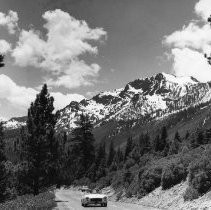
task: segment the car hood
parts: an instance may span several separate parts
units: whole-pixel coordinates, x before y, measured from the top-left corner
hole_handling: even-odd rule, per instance
[[[86,197],[91,198],[101,198],[108,197],[106,195],[102,194],[88,194],[84,196],[84,197],[88,198]]]

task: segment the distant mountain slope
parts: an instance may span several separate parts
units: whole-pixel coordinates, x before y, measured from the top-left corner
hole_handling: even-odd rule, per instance
[[[0,120],[4,122],[4,125],[7,130],[17,129],[21,127],[26,125],[26,123],[27,117],[25,116],[23,117],[17,117],[11,118],[11,119],[7,121],[3,120]]]
[[[72,102],[63,109],[58,111],[58,120],[56,128],[59,132],[65,130],[69,132],[75,127],[75,122],[81,113],[88,114],[93,123],[95,128],[94,131],[95,136],[98,141],[112,139],[116,139],[116,144],[123,142],[130,132],[137,136],[141,131],[149,131],[149,126],[155,133],[161,124],[171,124],[172,116],[175,116],[174,123],[181,121],[181,116],[178,120],[176,116],[180,116],[183,110],[205,104],[209,108],[209,103],[211,99],[211,87],[210,83],[201,83],[192,77],[176,77],[176,76],[164,73],[160,73],[154,76],[141,79],[137,79],[128,83],[125,87],[111,91],[102,92],[90,99],[85,99],[79,102]],[[10,129],[19,127],[25,124],[26,118],[13,118],[6,123],[6,128]],[[203,116],[206,110],[202,110],[201,116]],[[199,113],[200,109],[199,107],[196,112]],[[199,115],[197,120],[202,118]],[[194,118],[194,112],[192,118],[190,120]]]
[[[113,91],[108,91],[102,92],[88,100],[83,100],[80,102],[71,102],[70,105],[59,111],[59,119],[57,123],[57,130],[66,130],[70,131],[75,125],[75,121],[82,112],[89,115],[97,131],[99,127],[106,127],[105,124],[110,124],[106,126],[108,130],[120,124],[120,122],[134,121],[133,127],[140,121],[159,119],[169,115],[199,104],[208,102],[211,98],[211,89],[209,83],[201,83],[192,77],[178,77],[164,73],[160,73],[149,78],[139,79],[130,82],[123,88],[117,89]],[[115,130],[115,132],[119,132]]]

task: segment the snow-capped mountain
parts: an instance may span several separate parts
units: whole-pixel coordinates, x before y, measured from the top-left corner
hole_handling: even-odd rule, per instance
[[[97,127],[110,121],[115,121],[140,120],[147,117],[153,119],[159,118],[192,106],[210,101],[211,97],[211,88],[209,83],[201,83],[192,77],[176,77],[176,76],[164,73],[160,73],[154,76],[142,79],[138,79],[128,83],[125,87],[111,91],[102,92],[90,99],[85,99],[79,102],[72,102],[65,108],[59,111],[59,118],[57,124],[57,129],[65,129],[70,130],[75,127],[75,122],[81,113],[88,114],[96,127]]]
[[[11,119],[7,121],[4,119],[1,120],[1,118],[0,121],[2,121],[4,123],[4,127],[9,130],[21,128],[20,127],[27,125],[26,124],[27,117],[18,117],[16,118],[11,118]]]

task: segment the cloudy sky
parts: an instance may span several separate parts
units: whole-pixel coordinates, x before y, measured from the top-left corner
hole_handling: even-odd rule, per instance
[[[119,88],[134,79],[152,75],[159,72],[173,73],[179,76],[193,76],[202,81],[211,80],[211,68],[204,57],[205,53],[209,54],[211,50],[211,29],[207,19],[211,13],[211,0],[105,0],[0,0],[0,52],[5,54],[5,67],[0,69],[0,117],[9,118],[15,116],[21,116],[26,114],[29,105],[44,83],[47,83],[51,93],[55,98],[55,109],[63,108],[72,100],[79,100],[84,97],[89,98],[96,93],[105,90]]]

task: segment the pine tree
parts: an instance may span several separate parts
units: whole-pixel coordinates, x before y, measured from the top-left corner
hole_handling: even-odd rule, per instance
[[[27,135],[26,130],[24,126],[23,125],[20,129],[20,154],[19,152],[20,157],[20,161],[24,161],[25,158],[26,160],[26,144],[25,146],[27,139]]]
[[[112,163],[109,169],[111,171],[115,171],[121,169],[123,165],[124,157],[123,153],[119,147],[117,151],[118,152],[116,152]]]
[[[203,131],[199,130],[197,130],[197,134],[196,141],[197,146],[199,146],[203,144],[204,144],[204,138]]]
[[[188,139],[190,135],[189,131],[187,131],[185,137],[186,141]]]
[[[170,146],[169,142],[167,142],[165,147],[163,151],[163,155],[166,156],[169,154]]]
[[[63,148],[63,152],[65,152],[65,148],[67,141],[67,134],[68,133],[64,132],[62,144]]]
[[[129,137],[127,140],[126,148],[125,149],[124,160],[125,162],[127,158],[131,151],[132,151],[133,147],[133,141],[132,137]]]
[[[106,174],[106,156],[105,147],[105,143],[101,143],[101,144],[98,149],[96,156],[96,163],[95,161],[96,167],[96,180],[100,179],[100,178],[105,176]]]
[[[165,126],[162,128],[160,141],[159,150],[159,151],[163,151],[165,147],[167,142],[167,138],[168,136],[166,127]]]
[[[120,165],[123,161],[124,159],[122,150],[119,148],[121,147],[119,147],[116,154],[117,158],[117,163],[119,167]]]
[[[159,151],[160,144],[159,146],[160,142],[160,137],[161,136],[157,135],[154,140],[153,147],[154,147],[154,151],[157,152]]]
[[[38,194],[41,187],[47,186],[51,184],[55,184],[57,174],[58,166],[58,143],[55,138],[55,130],[56,119],[54,113],[53,115],[54,108],[53,104],[54,100],[48,92],[47,86],[45,83],[40,93],[36,97],[35,101],[33,102],[28,110],[27,129],[28,134],[27,139],[25,143],[25,147],[26,161],[28,162],[29,172],[27,175],[31,180],[32,188],[34,195]]]
[[[134,160],[136,161],[134,162],[138,162],[142,154],[141,155],[141,150],[139,145],[136,143],[133,148],[133,149],[129,155],[131,159],[132,158]]]
[[[207,129],[205,135],[204,139],[204,143],[206,143],[206,144],[210,142],[211,140],[211,129]]]
[[[195,148],[199,146],[195,138],[193,136],[190,141],[191,147],[192,148],[194,149]]]
[[[171,142],[169,150],[169,155],[177,154],[179,149],[179,145],[178,140],[174,138],[175,139]]]
[[[161,152],[165,150],[164,154],[167,150],[169,146],[167,140],[168,135],[167,132],[166,127],[164,126],[161,131],[161,137],[158,135],[156,136],[153,144],[154,150],[154,151],[159,152],[157,151]]]
[[[108,157],[107,164],[108,168],[112,163],[115,155],[114,144],[113,146],[113,141],[112,139],[110,143]]]
[[[80,119],[76,122],[76,126],[78,126],[72,131],[71,146],[71,157],[73,161],[72,163],[77,170],[74,172],[77,179],[85,175],[89,168],[93,163],[95,159],[95,151],[94,144],[95,140],[92,132],[93,126],[89,119],[88,115],[84,115],[83,112],[80,116]]]
[[[3,124],[4,123],[0,122],[0,162],[5,161],[6,160],[5,151],[5,146],[4,137],[3,128]]]
[[[97,152],[96,150],[96,154],[95,163],[98,168],[101,162],[103,158],[104,159],[106,154],[105,151],[105,143],[101,143],[98,147]]]
[[[182,141],[178,131],[175,133],[175,137],[174,140],[175,138],[178,142],[182,143],[180,142]]]
[[[5,195],[6,191],[7,175],[6,173],[5,164],[4,164],[6,159],[5,152],[5,146],[3,130],[3,124],[1,121],[0,126],[0,202],[1,202],[5,199],[6,193]]]
[[[151,147],[150,142],[150,138],[148,134],[148,133],[146,134],[142,134],[139,136],[139,140],[140,154],[142,155],[150,151]]]

